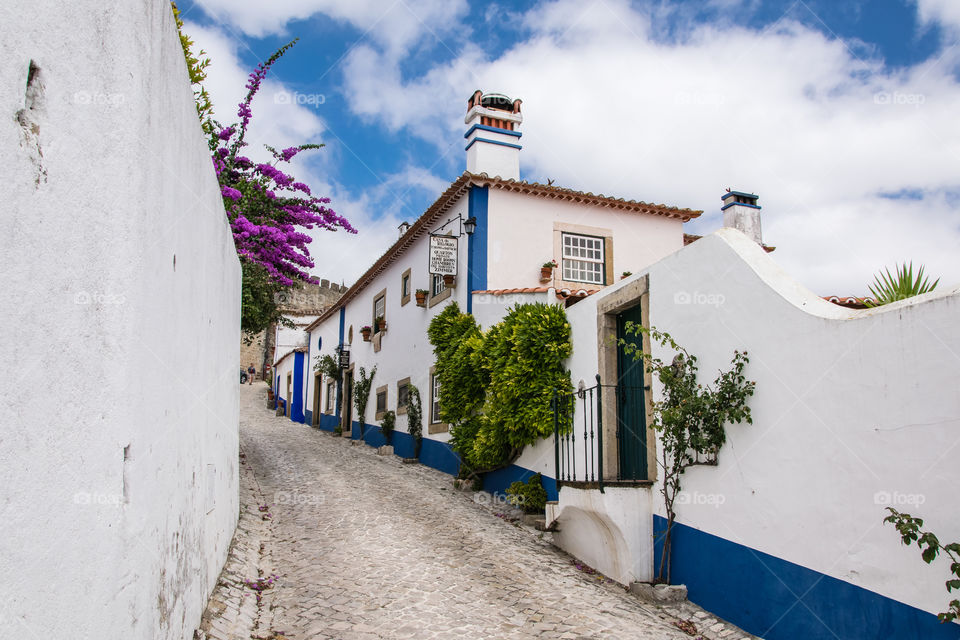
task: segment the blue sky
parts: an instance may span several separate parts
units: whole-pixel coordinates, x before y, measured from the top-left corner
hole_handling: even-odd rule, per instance
[[[324,233],[314,243],[316,275],[350,283],[395,239],[398,222],[415,219],[464,168],[463,119],[466,98],[477,88],[524,99],[522,178],[706,211],[688,230],[705,234],[720,226],[719,196],[727,186],[760,194],[766,242],[779,246],[773,256],[787,272],[820,294],[863,294],[877,269],[906,259],[922,262],[948,286],[960,283],[960,133],[956,124],[960,103],[960,2],[943,0],[635,2],[604,0],[494,3],[459,0],[276,0],[270,3],[230,0],[180,0],[187,30],[212,58],[207,84],[220,120],[232,123],[246,73],[290,38],[301,40],[276,66],[254,108],[253,141],[281,145],[310,141],[328,145],[298,165],[296,175],[333,197],[333,206],[361,230],[356,238]]]

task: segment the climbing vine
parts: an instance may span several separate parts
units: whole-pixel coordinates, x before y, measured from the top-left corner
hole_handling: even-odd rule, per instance
[[[362,365],[359,369],[359,376],[353,387],[354,397],[354,402],[357,412],[357,417],[360,424],[360,434],[362,439],[366,427],[365,418],[365,413],[373,381],[377,368],[375,365],[371,370],[368,377],[365,369]]]
[[[414,441],[414,458],[418,458],[422,441],[422,404],[420,392],[415,385],[409,383],[408,388],[407,419],[408,419],[408,432]]]
[[[335,357],[328,354],[325,354],[320,357],[318,361],[314,366],[314,370],[320,372],[325,376],[334,380],[340,382],[342,378],[342,371]]]
[[[647,371],[656,374],[663,388],[663,399],[654,401],[651,427],[659,433],[662,446],[659,463],[664,475],[661,491],[667,516],[667,526],[663,536],[663,548],[656,581],[669,583],[672,526],[675,520],[675,501],[682,488],[680,478],[688,467],[698,464],[717,464],[719,450],[726,441],[725,425],[729,423],[753,422],[747,401],[754,393],[756,383],[745,378],[743,371],[749,360],[746,352],[734,351],[731,370],[720,372],[711,386],[698,383],[698,359],[676,343],[669,334],[628,321],[625,326],[626,336],[642,337],[646,333],[653,340],[677,353],[669,364],[644,352],[638,344],[626,339],[619,340],[626,354],[645,361]]]
[[[519,456],[524,447],[552,434],[554,429],[550,400],[555,389],[562,393],[572,392],[569,373],[562,364],[572,351],[569,324],[561,307],[541,303],[516,305],[501,322],[482,332],[471,315],[462,313],[454,302],[431,322],[428,333],[436,358],[436,373],[440,382],[440,417],[451,426],[451,445],[462,458],[461,476],[473,476],[507,466]]]
[[[921,531],[924,524],[923,518],[913,518],[910,514],[902,513],[891,507],[886,507],[890,514],[884,519],[883,523],[892,523],[901,535],[903,545],[909,546],[915,542],[922,549],[921,556],[926,563],[932,563],[942,551],[951,561],[950,567],[953,577],[945,582],[948,594],[955,589],[960,591],[960,542],[955,542],[943,545],[934,533]],[[953,599],[948,606],[948,610],[937,614],[941,623],[951,622],[960,618],[960,599]]]

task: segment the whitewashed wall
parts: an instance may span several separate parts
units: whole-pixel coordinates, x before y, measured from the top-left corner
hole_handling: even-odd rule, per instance
[[[608,208],[527,195],[490,187],[489,203],[488,289],[496,289],[545,286],[539,282],[540,266],[551,259],[561,260],[561,256],[554,254],[553,222],[558,222],[610,230],[613,235],[614,282],[625,271],[636,272],[640,269],[683,247],[682,221],[662,216],[624,212]],[[589,289],[597,286],[583,285]]]
[[[238,514],[237,480],[240,268],[196,112],[169,3],[157,0],[105,4],[94,2],[14,1],[0,4],[0,146],[4,151],[5,180],[0,247],[6,265],[0,272],[0,348],[6,356],[1,394],[0,482],[4,486],[0,524],[0,626],[3,637],[172,639],[190,638],[224,562]],[[31,59],[39,70],[30,97],[26,90]]]
[[[456,301],[464,312],[467,307],[467,235],[460,237],[458,279],[450,297],[428,308],[417,307],[414,292],[419,288],[430,290],[430,277],[428,273],[428,235],[419,239],[345,306],[344,342],[351,346],[351,361],[355,366],[355,379],[359,379],[359,370],[362,365],[367,372],[377,365],[366,416],[366,424],[379,424],[375,419],[375,394],[378,387],[388,384],[388,409],[396,411],[398,381],[407,377],[420,390],[424,411],[423,436],[445,442],[450,439],[448,433],[428,434],[429,371],[434,363],[433,351],[426,334],[430,321],[452,301]],[[332,354],[339,337],[339,312],[335,312],[311,333],[311,368],[323,354]],[[365,343],[359,330],[364,326],[373,324],[373,299],[382,289],[387,289],[385,318],[388,328],[382,339],[380,352],[374,352],[373,341]],[[466,219],[467,199],[466,193],[435,226],[439,225],[462,214]],[[401,305],[401,275],[411,268],[411,300],[405,305]],[[396,427],[397,431],[407,431],[406,415],[397,415]],[[313,399],[315,381],[311,375],[308,382],[307,398]],[[324,347],[320,353],[315,348],[316,340],[322,335]],[[455,221],[447,229],[458,229]]]
[[[920,560],[917,549],[901,547],[895,528],[881,524],[887,504],[923,517],[928,527],[951,541],[960,539],[960,514],[955,505],[960,473],[953,454],[960,439],[960,334],[956,331],[960,310],[960,289],[944,290],[871,310],[849,310],[824,301],[792,280],[757,245],[735,230],[723,229],[696,242],[650,268],[651,322],[699,357],[701,374],[712,379],[718,369],[727,369],[734,349],[747,350],[751,360],[746,375],[758,383],[751,403],[754,425],[731,425],[717,467],[695,467],[686,472],[683,486],[692,498],[677,511],[680,522],[933,613],[944,610],[948,598],[942,584],[949,574],[945,561],[929,567]]]

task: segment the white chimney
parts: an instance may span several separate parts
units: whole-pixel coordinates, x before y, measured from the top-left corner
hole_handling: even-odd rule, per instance
[[[484,94],[478,89],[468,101],[468,111],[464,120],[468,127],[466,134],[467,171],[474,174],[485,173],[492,177],[519,180],[519,152],[521,148],[519,141],[521,134],[518,129],[522,119],[520,111],[521,100],[512,100],[505,95],[492,93]]]
[[[399,234],[398,238],[402,238],[409,229],[411,225],[407,222],[403,220],[398,227]]]
[[[760,213],[761,207],[757,204],[758,195],[727,189],[726,193],[721,198],[724,204],[721,208],[723,212],[723,227],[737,229],[759,244],[763,247]]]

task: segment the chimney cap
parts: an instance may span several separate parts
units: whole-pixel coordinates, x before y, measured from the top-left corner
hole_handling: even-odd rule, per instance
[[[756,200],[760,197],[755,194],[727,189],[726,193],[721,197],[721,201],[731,197],[738,196],[755,200]]]

